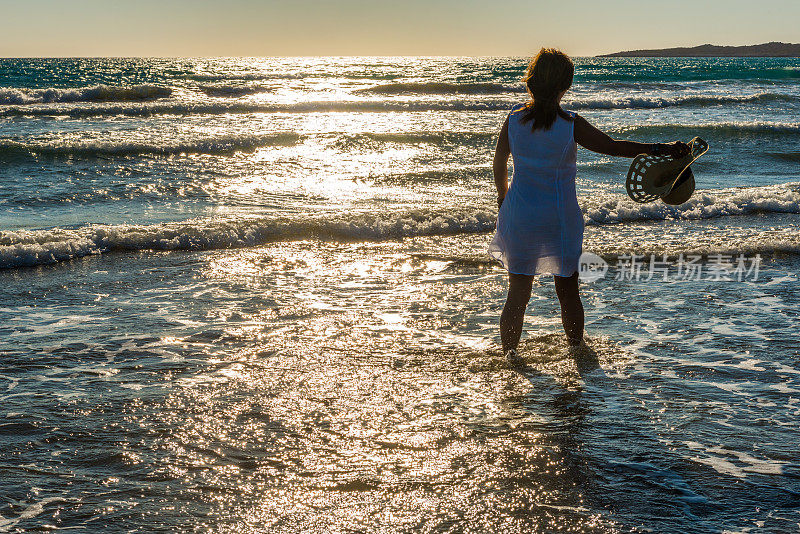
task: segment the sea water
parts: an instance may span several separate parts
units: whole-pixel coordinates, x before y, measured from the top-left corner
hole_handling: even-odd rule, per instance
[[[491,161],[499,127],[513,104],[524,101],[525,58],[361,58],[116,59],[0,59],[0,532],[56,529],[111,532],[217,531],[222,532],[796,532],[800,523],[800,342],[800,59],[576,59],[575,83],[562,103],[616,138],[657,143],[703,137],[712,150],[693,166],[698,192],[684,205],[634,204],[623,190],[628,161],[579,150],[577,189],[586,224],[584,250],[600,256],[608,270],[582,286],[589,351],[567,351],[551,277],[536,278],[518,361],[508,362],[499,351],[497,325],[506,290],[505,272],[485,252],[497,216]]]

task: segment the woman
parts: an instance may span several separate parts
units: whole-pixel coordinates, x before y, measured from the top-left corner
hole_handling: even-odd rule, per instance
[[[689,151],[685,143],[652,144],[615,140],[588,123],[583,117],[560,108],[560,101],[573,82],[574,65],[569,57],[557,50],[543,48],[530,63],[525,80],[530,98],[528,103],[514,106],[503,124],[497,144],[493,166],[499,209],[496,231],[488,252],[503,263],[509,273],[508,295],[500,320],[502,347],[506,355],[515,356],[521,334],[524,314],[529,300],[534,274],[554,274],[556,292],[560,302],[562,323],[570,346],[580,345],[583,337],[584,313],[578,290],[578,269],[583,237],[583,217],[577,201],[575,186],[577,145],[608,156],[634,157],[639,154],[668,154],[676,158]],[[514,176],[509,188],[507,166],[509,154],[514,158]]]

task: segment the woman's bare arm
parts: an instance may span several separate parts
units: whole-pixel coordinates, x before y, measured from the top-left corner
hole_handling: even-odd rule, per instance
[[[577,143],[586,149],[606,155],[632,158],[640,154],[653,154],[653,144],[635,142],[631,141],[615,140],[589,123],[579,115],[575,115],[574,138]],[[688,151],[688,145],[680,142],[666,143],[663,149],[665,154],[675,157],[680,157]]]
[[[508,136],[508,131],[509,119],[507,117],[501,129],[496,146],[493,164],[493,174],[498,196],[498,206],[500,206],[508,190],[508,160],[510,153],[510,146]]]

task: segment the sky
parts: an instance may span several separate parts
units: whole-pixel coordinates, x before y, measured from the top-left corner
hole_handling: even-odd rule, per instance
[[[0,34],[0,57],[129,56],[275,56],[368,55],[526,56],[544,46],[555,46],[576,57],[632,49],[713,44],[741,45],[775,41],[800,43],[800,0],[566,0],[552,1],[524,0],[139,0],[0,0],[3,25]]]

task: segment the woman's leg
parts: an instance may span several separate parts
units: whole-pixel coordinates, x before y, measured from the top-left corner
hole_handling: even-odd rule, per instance
[[[572,276],[568,277],[554,276],[556,292],[561,306],[561,313],[562,323],[570,345],[578,345],[582,339],[583,335],[584,321],[584,311],[580,297],[578,287],[578,272],[575,272]]]
[[[500,322],[501,340],[504,354],[513,349],[517,348],[521,335],[524,316],[531,293],[533,276],[524,275],[509,273],[509,286],[507,299],[501,315]]]

